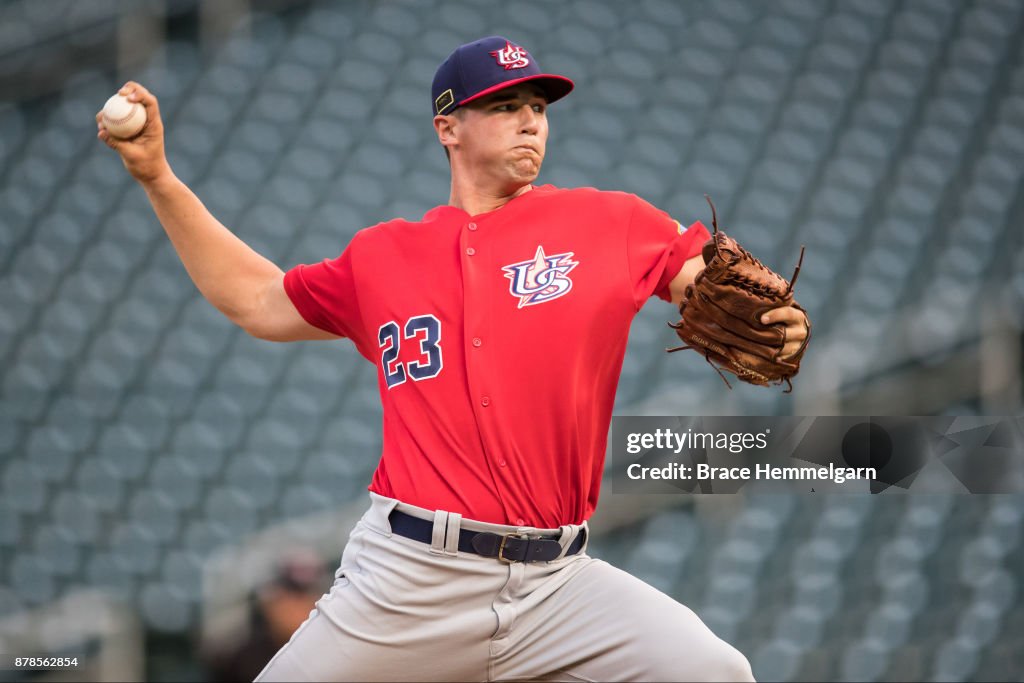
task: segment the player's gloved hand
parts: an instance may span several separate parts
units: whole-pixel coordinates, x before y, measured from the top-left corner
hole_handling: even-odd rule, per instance
[[[119,153],[126,169],[138,181],[143,184],[155,181],[171,172],[164,150],[164,131],[157,98],[141,85],[133,81],[128,81],[118,92],[132,101],[141,103],[146,109],[147,120],[141,132],[129,140],[121,139],[111,136],[102,123],[102,110],[95,115],[98,129],[97,137]]]
[[[793,290],[800,268],[799,263],[790,282],[766,267],[733,239],[718,229],[714,206],[708,198],[712,211],[713,237],[704,246],[702,253],[705,267],[688,286],[680,306],[681,321],[671,325],[685,345],[668,350],[692,349],[700,352],[729,385],[721,370],[733,373],[741,380],[758,385],[786,382],[791,390],[791,378],[798,373],[800,362],[810,337],[811,325],[806,313],[793,298]]]

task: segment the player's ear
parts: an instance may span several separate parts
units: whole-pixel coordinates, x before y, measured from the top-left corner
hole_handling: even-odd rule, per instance
[[[443,146],[447,147],[457,142],[457,130],[458,118],[453,115],[438,115],[434,117],[433,122],[439,141]]]
[[[452,146],[458,143],[459,123],[463,120],[464,110],[458,107],[453,113],[445,115],[435,115],[433,122],[439,141],[447,150]]]

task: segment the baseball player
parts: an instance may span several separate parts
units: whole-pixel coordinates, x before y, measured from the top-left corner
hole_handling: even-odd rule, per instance
[[[433,126],[451,164],[451,197],[417,221],[396,219],[359,231],[339,256],[283,272],[221,225],[174,175],[165,157],[157,99],[138,83],[128,82],[120,92],[147,107],[148,123],[138,138],[116,141],[100,126],[99,137],[119,152],[129,172],[139,181],[192,279],[206,299],[256,338],[279,341],[348,338],[377,369],[383,412],[383,452],[369,488],[370,508],[350,534],[333,587],[256,680],[753,680],[746,657],[713,634],[691,610],[636,578],[587,555],[587,522],[597,503],[610,418],[631,319],[652,295],[677,304],[704,265],[699,254],[710,233],[698,222],[687,228],[632,194],[536,185],[548,138],[547,107],[573,90],[571,79],[543,72],[528,50],[502,37],[489,37],[458,47],[437,69],[432,88]],[[803,312],[791,306],[769,312],[771,322],[785,329],[787,354],[801,350],[807,329]]]

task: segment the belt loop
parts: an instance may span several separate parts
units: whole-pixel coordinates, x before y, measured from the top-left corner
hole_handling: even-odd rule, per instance
[[[448,514],[446,530],[446,539],[444,547],[445,554],[450,555],[457,555],[460,535],[462,514],[452,512]]]
[[[574,538],[573,530],[573,526],[569,525],[561,525],[560,527],[561,533],[558,540],[561,547],[561,551],[555,559],[561,559],[565,557],[565,554]]]
[[[445,550],[445,539],[447,528],[447,522],[448,512],[441,510],[435,510],[434,515],[430,553],[435,554],[444,554]]]
[[[368,522],[370,526],[383,530],[389,538],[393,533],[389,520],[389,516],[399,503],[397,499],[389,498],[382,496],[371,491],[369,495],[371,499],[371,507],[364,516],[364,520]]]

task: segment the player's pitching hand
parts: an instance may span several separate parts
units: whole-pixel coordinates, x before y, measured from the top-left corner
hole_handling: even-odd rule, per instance
[[[145,184],[156,180],[171,172],[164,151],[164,130],[157,100],[146,88],[135,82],[129,80],[118,92],[134,102],[139,102],[145,107],[147,120],[141,132],[131,139],[120,139],[112,136],[106,129],[102,120],[102,111],[96,113],[98,131],[97,137],[119,153],[126,169],[139,182]]]
[[[792,306],[787,306],[774,309],[762,315],[761,321],[766,324],[785,324],[785,342],[781,358],[785,359],[793,357],[802,349],[809,334],[810,324],[806,314],[803,310]]]

